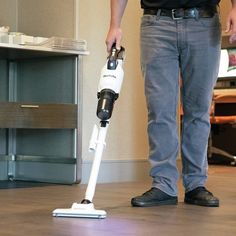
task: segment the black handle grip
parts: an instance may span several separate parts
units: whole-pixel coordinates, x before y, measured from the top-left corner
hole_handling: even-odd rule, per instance
[[[111,70],[115,70],[117,66],[117,60],[119,59],[123,60],[124,52],[125,51],[124,47],[121,46],[120,50],[119,51],[116,47],[116,45],[115,42],[112,46],[111,51],[108,57],[107,69]]]

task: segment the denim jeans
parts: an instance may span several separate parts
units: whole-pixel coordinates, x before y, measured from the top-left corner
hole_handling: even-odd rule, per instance
[[[179,95],[179,74],[182,78],[181,93],[181,100],[183,107],[184,114],[182,122],[181,152],[182,156],[182,173],[183,183],[186,193],[199,186],[204,186],[207,179],[207,171],[208,167],[207,158],[207,146],[210,128],[209,113],[213,89],[217,79],[219,63],[221,42],[221,27],[218,13],[212,18],[186,19],[174,20],[170,17],[154,15],[143,15],[141,22],[140,40],[141,44],[141,64],[145,85],[145,90],[148,112],[148,127],[147,127],[149,142],[149,159],[151,166],[150,175],[153,179],[153,186],[158,188],[170,195],[174,196],[178,195],[177,186],[179,175],[176,163],[179,148],[178,131],[178,126],[176,120],[176,113]]]

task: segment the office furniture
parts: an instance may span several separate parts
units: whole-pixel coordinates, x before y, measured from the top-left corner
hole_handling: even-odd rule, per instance
[[[236,165],[236,104],[236,89],[215,89],[213,97],[211,112],[210,121],[211,119],[211,132],[209,137],[208,154],[208,162],[211,164],[223,164]]]
[[[81,93],[82,89],[81,82],[81,59],[87,52],[72,51],[47,48],[43,47],[27,46],[0,43],[0,180],[26,180],[59,183],[72,183],[79,182],[81,177],[81,115],[82,97]]]

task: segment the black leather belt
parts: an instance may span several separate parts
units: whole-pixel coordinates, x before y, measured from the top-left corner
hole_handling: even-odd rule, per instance
[[[179,19],[196,18],[196,19],[201,18],[210,18],[214,16],[214,15],[217,11],[217,7],[215,5],[214,7],[200,8],[199,7],[193,8],[188,8],[166,9],[144,9],[144,15],[157,15],[170,17],[175,20]]]

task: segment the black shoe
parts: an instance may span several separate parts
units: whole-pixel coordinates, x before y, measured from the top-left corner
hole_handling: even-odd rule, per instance
[[[211,207],[219,207],[219,199],[217,198],[210,192],[204,187],[198,187],[193,190],[186,193],[185,192],[185,197],[184,201],[185,203],[197,205]]]
[[[145,207],[163,205],[176,205],[178,201],[178,198],[174,196],[171,196],[165,193],[159,189],[157,188],[151,188],[151,189],[144,193],[143,195],[135,197],[131,199],[131,205],[137,207]]]

